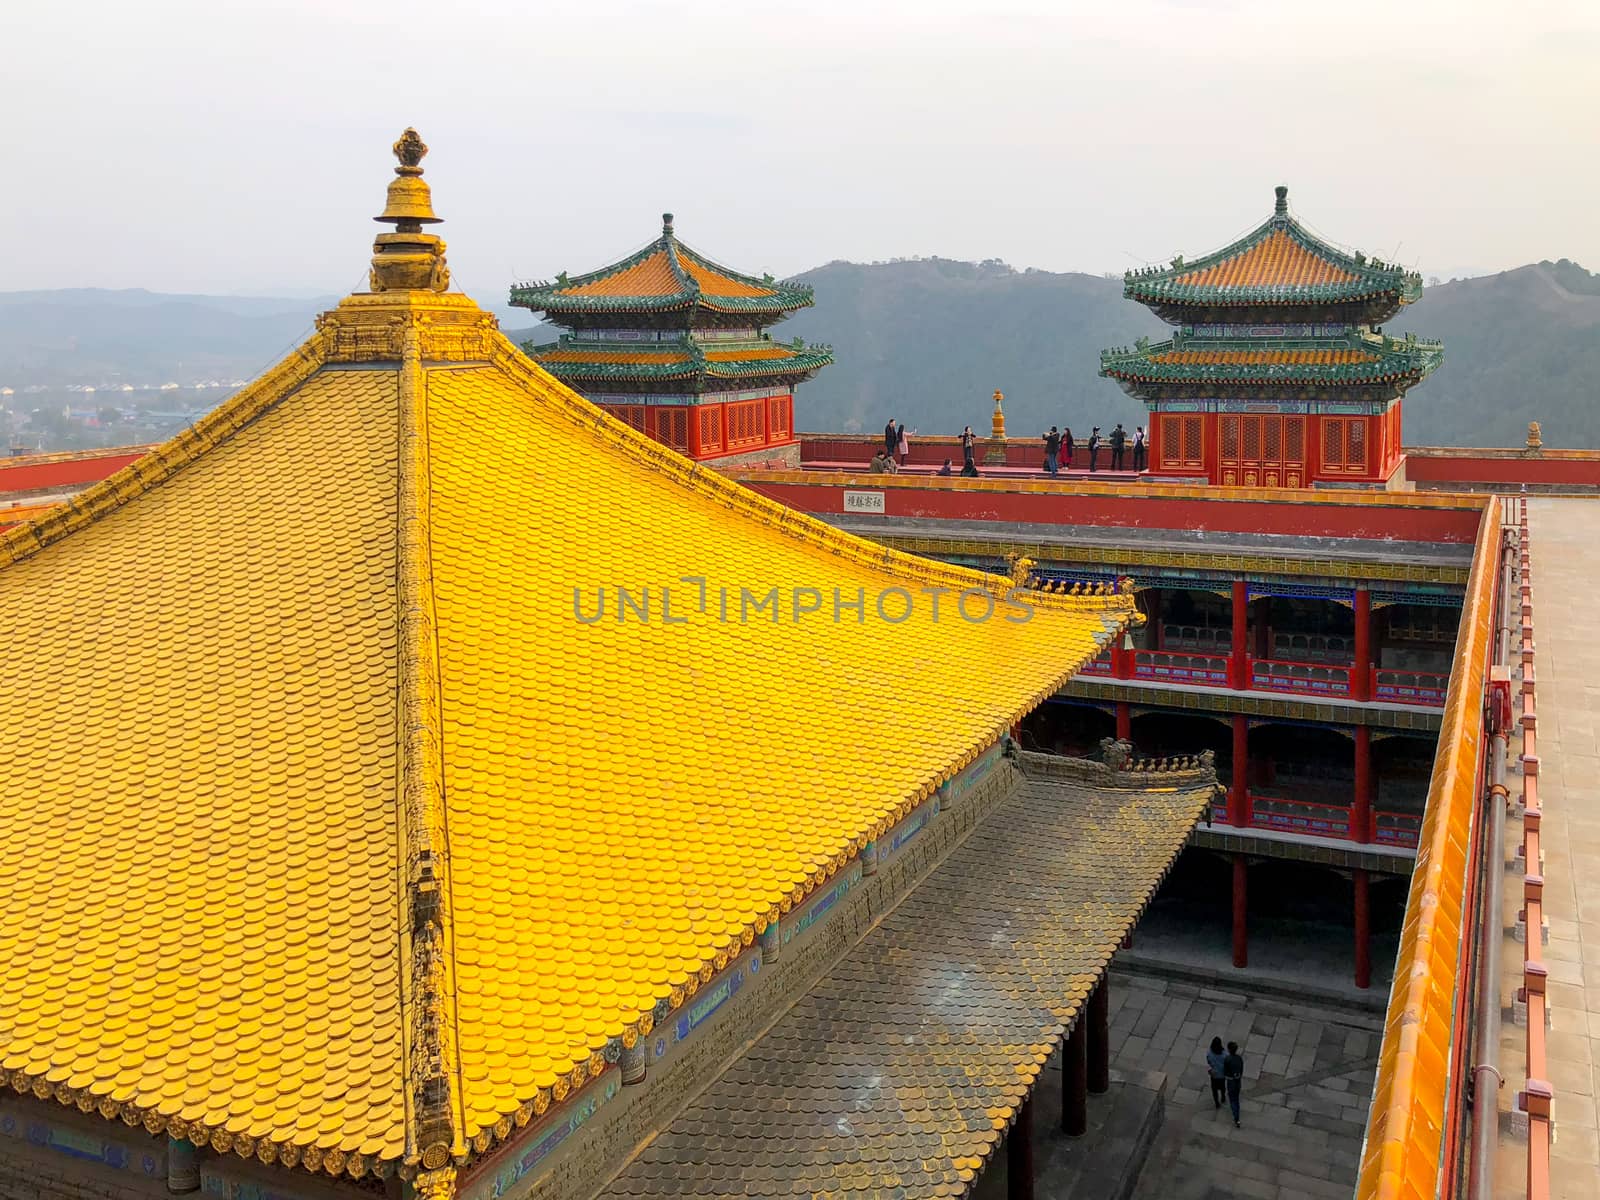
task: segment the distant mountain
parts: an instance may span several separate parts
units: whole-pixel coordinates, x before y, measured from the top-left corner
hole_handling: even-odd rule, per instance
[[[892,417],[925,434],[954,434],[966,423],[987,434],[995,389],[1004,392],[1008,431],[1014,436],[1038,434],[1052,424],[1065,424],[1084,437],[1093,424],[1142,423],[1145,410],[1110,381],[1097,377],[1100,349],[1130,343],[1140,336],[1162,337],[1167,327],[1140,306],[1122,300],[1121,281],[1082,274],[1017,271],[999,262],[975,264],[937,258],[869,265],[834,262],[799,277],[815,289],[816,304],[777,326],[773,335],[832,343],[837,361],[803,388],[795,417],[803,430],[875,430]]]
[[[71,289],[50,291],[0,293],[0,385],[12,387],[160,383],[171,381],[183,384],[214,378],[250,378],[309,335],[315,313],[335,302],[334,298],[281,299],[162,294],[139,290]]]
[[[1404,441],[1408,444],[1521,446],[1530,421],[1540,421],[1545,445],[1555,447],[1600,447],[1600,277],[1565,259],[1426,288],[1420,301],[1387,327],[1388,332],[1410,331],[1444,340],[1444,366],[1406,396]]]
[[[1004,264],[927,259],[876,264],[830,263],[800,277],[815,288],[816,305],[774,328],[774,336],[832,343],[837,361],[802,389],[796,421],[803,430],[877,429],[892,415],[922,433],[955,433],[965,424],[986,432],[995,388],[1005,392],[1008,430],[1020,437],[1063,422],[1084,435],[1090,425],[1140,422],[1144,411],[1097,371],[1099,349],[1167,335],[1168,327],[1122,296],[1120,278],[1014,270]],[[1529,420],[1540,420],[1547,445],[1600,447],[1600,277],[1564,259],[1426,288],[1421,301],[1387,328],[1444,339],[1445,365],[1407,397],[1405,439],[1410,444],[1521,445]],[[286,299],[171,295],[91,290],[0,293],[0,386],[188,382],[211,378],[250,378],[308,334],[315,313],[335,302],[333,297]],[[548,340],[552,330],[510,329],[513,339]],[[528,313],[501,316],[507,327],[527,325]]]

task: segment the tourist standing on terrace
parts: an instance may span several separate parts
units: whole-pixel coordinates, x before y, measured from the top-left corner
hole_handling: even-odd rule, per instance
[[[1075,447],[1075,441],[1069,426],[1063,426],[1062,433],[1062,465],[1070,470],[1073,466]]]
[[[899,436],[896,422],[892,417],[884,428],[884,453],[888,456],[894,455],[898,446]]]
[[[1124,453],[1127,439],[1127,435],[1122,423],[1118,422],[1111,433],[1109,439],[1112,455],[1112,470],[1122,471],[1124,464]]]
[[[909,445],[905,426],[901,423],[897,427],[897,440],[896,449],[899,456],[900,465],[904,465],[907,461],[909,452]]]
[[[1135,472],[1142,472],[1146,466],[1147,446],[1147,440],[1144,426],[1138,426],[1134,435],[1133,450],[1133,468]]]
[[[1053,476],[1057,474],[1059,465],[1058,460],[1061,442],[1057,427],[1053,425],[1043,436],[1045,452],[1044,466],[1047,473]]]
[[[1088,440],[1089,468],[1091,472],[1097,471],[1097,459],[1100,443],[1099,426],[1093,426]]]

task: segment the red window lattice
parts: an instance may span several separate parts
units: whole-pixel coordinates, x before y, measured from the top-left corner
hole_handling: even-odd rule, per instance
[[[1163,468],[1197,468],[1202,466],[1202,419],[1197,416],[1163,416],[1161,430],[1161,451]]]
[[[1323,464],[1325,471],[1364,474],[1367,468],[1366,423],[1363,418],[1327,418],[1323,425]]]
[[[682,408],[664,408],[655,409],[656,424],[654,436],[659,441],[677,450],[684,452],[688,451],[687,424],[687,412]]]
[[[768,417],[771,441],[776,442],[787,440],[790,434],[791,397],[786,395],[770,398],[768,405]]]
[[[700,451],[704,453],[722,449],[721,405],[712,405],[700,409],[699,418]]]
[[[765,439],[762,421],[763,402],[759,400],[730,403],[726,406],[727,444],[729,448],[761,444]]]

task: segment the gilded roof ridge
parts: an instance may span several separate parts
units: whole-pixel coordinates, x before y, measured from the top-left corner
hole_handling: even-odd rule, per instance
[[[272,368],[182,432],[111,475],[51,509],[44,517],[15,526],[0,535],[0,569],[29,557],[161,484],[211,449],[222,444],[284,400],[327,362],[327,342],[320,329]]]
[[[431,553],[431,486],[426,383],[418,318],[412,315],[404,323],[398,393],[396,588],[398,635],[396,818],[399,900],[406,1160],[429,1172],[449,1172],[466,1151],[456,997],[448,818],[443,769],[441,692]]]
[[[1000,576],[970,568],[938,563],[858,537],[742,486],[714,470],[688,460],[652,438],[617,420],[563,385],[552,390],[552,377],[531,361],[502,332],[492,332],[491,363],[532,389],[570,419],[611,441],[613,447],[705,497],[716,500],[744,516],[777,528],[781,532],[834,553],[847,561],[865,564],[922,585],[941,584],[960,589],[975,588],[992,592],[1009,581]],[[1064,611],[1136,611],[1132,595],[1084,596],[1029,591],[1029,602]]]

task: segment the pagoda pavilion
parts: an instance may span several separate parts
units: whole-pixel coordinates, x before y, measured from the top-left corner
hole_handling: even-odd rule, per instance
[[[720,466],[799,466],[799,446],[793,414],[794,387],[833,361],[830,347],[775,341],[765,329],[813,302],[811,287],[740,274],[716,263],[679,241],[669,212],[663,215],[661,236],[627,259],[583,275],[512,287],[509,302],[543,313],[546,319],[568,330],[556,343],[524,346],[528,354],[550,373],[633,428],[696,460],[717,460]]]
[[[714,1196],[896,1190],[911,1200],[959,1194],[999,1146],[1027,1148],[1032,1089],[1052,1051],[1067,1049],[1066,1123],[1082,1132],[1085,1093],[1107,1089],[1107,966],[1216,787],[1208,761],[1025,764],[1009,731],[1137,619],[1130,585],[1067,588],[935,563],[856,538],[754,493],[611,418],[528,360],[449,279],[415,131],[405,131],[365,291],[320,316],[312,338],[193,427],[38,518],[0,534],[0,826],[7,835],[0,922],[0,1196],[157,1200],[171,1192],[290,1200],[588,1198],[676,1118],[656,1152],[687,1152],[695,1169],[636,1159],[622,1191],[701,1188]],[[686,1096],[721,1108],[680,1123]],[[780,1157],[754,1136],[784,1127]]]
[[[1227,247],[1192,262],[1178,257],[1167,267],[1128,272],[1123,292],[1177,328],[1171,340],[1102,352],[1100,372],[1146,403],[1151,413],[1149,473],[1237,486],[1302,487],[1384,483],[1401,463],[1402,396],[1442,362],[1439,343],[1382,334],[1381,323],[1421,296],[1420,275],[1334,247],[1309,232],[1288,212],[1287,187],[1278,186],[1274,213],[1265,223]]]

